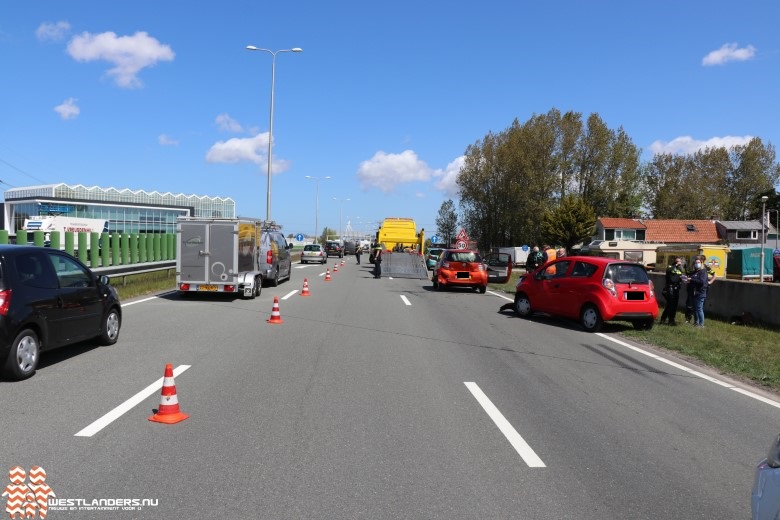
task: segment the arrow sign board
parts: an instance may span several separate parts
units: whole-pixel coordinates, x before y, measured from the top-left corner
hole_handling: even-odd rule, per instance
[[[462,241],[467,242],[469,238],[465,231],[466,230],[462,228],[458,234],[457,237],[457,241]]]
[[[467,248],[467,244],[466,242],[462,240],[458,240],[456,243],[456,248],[460,250],[464,250]]]
[[[432,235],[430,239],[433,244],[435,244],[439,242],[439,238],[438,235]]]
[[[303,234],[298,233],[295,237],[296,240],[300,242],[303,241],[304,237]]]

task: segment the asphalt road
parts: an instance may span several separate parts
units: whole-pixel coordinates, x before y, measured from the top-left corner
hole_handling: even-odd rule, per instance
[[[295,266],[291,281],[265,289],[256,300],[164,297],[125,302],[122,335],[115,346],[78,345],[45,355],[37,375],[23,382],[0,382],[0,414],[4,424],[0,458],[5,468],[42,466],[59,505],[46,518],[153,518],[394,519],[398,518],[647,519],[748,519],[753,469],[778,430],[778,404],[716,374],[706,372],[660,352],[619,339],[616,325],[597,335],[584,333],[574,324],[548,318],[524,320],[498,310],[505,301],[499,295],[462,291],[434,292],[427,280],[372,278],[369,263],[358,267],[350,256],[327,283],[322,265]],[[189,419],[171,426],[147,421],[160,403],[160,382],[166,362],[174,365],[178,401]],[[275,295],[280,299],[281,324],[269,324]],[[102,499],[104,505],[129,504],[125,511],[89,510]],[[311,297],[299,296],[304,278],[308,279]],[[152,501],[137,509],[131,499]],[[112,419],[101,419],[125,403]]]

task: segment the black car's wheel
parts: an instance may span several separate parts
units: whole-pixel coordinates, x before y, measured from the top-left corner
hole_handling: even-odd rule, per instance
[[[516,313],[520,316],[525,318],[530,317],[532,313],[532,309],[530,301],[528,297],[525,293],[518,293],[515,298],[514,305],[514,309]]]
[[[13,341],[6,363],[5,367],[7,374],[17,379],[23,379],[33,375],[38,365],[40,354],[40,344],[37,336],[33,330],[25,329],[20,332]]]
[[[116,308],[111,308],[108,313],[104,318],[101,330],[101,336],[100,334],[101,343],[105,345],[112,345],[117,342],[121,326],[121,319],[119,313]]]
[[[259,276],[255,278],[254,283],[254,287],[253,298],[259,297],[261,295],[262,285],[262,277]]]
[[[476,288],[477,292],[481,294],[485,294],[487,290],[487,286],[480,286]]]
[[[645,319],[643,320],[636,320],[632,322],[633,327],[637,330],[651,330],[654,324],[654,320],[650,319]]]
[[[271,281],[271,286],[276,287],[279,285],[279,273],[278,268],[274,276]]]
[[[587,304],[582,309],[580,316],[581,324],[585,331],[590,332],[598,332],[601,328],[603,324],[603,320],[597,308],[591,304]]]

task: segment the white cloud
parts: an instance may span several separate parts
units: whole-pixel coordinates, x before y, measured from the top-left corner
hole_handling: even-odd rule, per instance
[[[109,69],[107,74],[112,77],[118,86],[126,88],[135,88],[144,85],[137,76],[142,69],[156,65],[160,61],[173,61],[175,54],[168,45],[163,45],[156,39],[150,36],[145,32],[137,32],[131,36],[119,36],[112,32],[93,34],[85,32],[80,35],[73,37],[67,47],[67,51],[75,60],[83,62],[102,60],[114,64],[113,68]]]
[[[231,117],[227,114],[221,114],[216,117],[215,122],[219,130],[224,132],[228,132],[239,133],[243,131],[243,128],[240,123]]]
[[[269,134],[267,132],[248,138],[232,138],[226,141],[219,141],[213,145],[206,155],[206,161],[210,163],[232,163],[251,162],[257,164],[267,164],[267,151]],[[274,174],[278,174],[283,172],[290,168],[290,161],[273,159],[272,169]]]
[[[177,146],[179,145],[179,141],[170,137],[169,136],[165,134],[161,134],[158,138],[158,143],[162,146]]]
[[[437,170],[434,175],[439,178],[438,179],[435,184],[435,188],[443,192],[450,197],[457,197],[459,192],[459,188],[456,182],[457,176],[464,164],[465,160],[465,156],[460,156],[447,165],[446,169],[442,170]]]
[[[433,172],[424,161],[420,160],[414,152],[409,149],[399,154],[389,154],[379,151],[370,159],[361,163],[357,173],[358,179],[363,189],[376,188],[386,193],[393,191],[397,185],[412,182],[429,180],[432,176]]]
[[[746,61],[751,59],[755,56],[756,50],[751,44],[746,47],[738,48],[738,43],[726,43],[719,49],[709,52],[702,60],[702,66],[709,66],[722,65],[731,61]]]
[[[663,153],[672,154],[681,154],[688,155],[707,148],[724,148],[728,149],[734,146],[746,145],[754,136],[736,136],[714,137],[704,141],[694,139],[689,136],[680,136],[668,142],[658,140],[652,143],[649,148],[654,154],[659,154]]]
[[[63,120],[75,119],[80,113],[80,108],[76,104],[77,99],[71,97],[67,99],[61,104],[55,107],[54,111],[58,113]]]
[[[71,27],[69,23],[65,21],[60,21],[55,23],[45,22],[40,25],[36,30],[35,35],[39,41],[63,41],[69,32]]]

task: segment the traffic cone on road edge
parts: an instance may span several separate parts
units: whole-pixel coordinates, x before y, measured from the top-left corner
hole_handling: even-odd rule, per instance
[[[328,282],[331,281],[330,269],[326,269],[326,275],[324,281]]]
[[[305,278],[303,284],[303,288],[300,294],[302,296],[310,296],[308,282],[307,278]]]
[[[337,272],[338,272],[338,267],[339,265],[337,261],[334,265],[334,273]]]
[[[278,296],[275,296],[271,315],[270,319],[266,322],[274,324],[280,324],[284,322],[281,318],[279,308],[279,301]]]
[[[344,267],[345,265],[345,260],[342,259],[341,262],[341,266]]]
[[[165,367],[161,396],[161,401],[157,413],[148,418],[149,421],[158,422],[168,424],[173,424],[187,419],[189,415],[180,412],[174,379],[172,364],[168,363]]]

